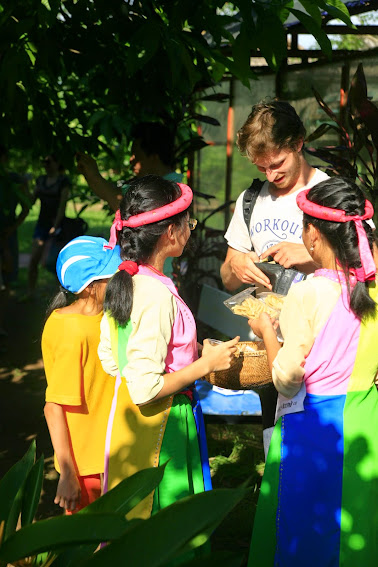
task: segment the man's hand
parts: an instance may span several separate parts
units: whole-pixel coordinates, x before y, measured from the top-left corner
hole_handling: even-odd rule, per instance
[[[290,268],[294,266],[302,266],[308,264],[314,265],[312,258],[303,244],[299,244],[286,242],[281,242],[269,248],[261,255],[260,259],[263,260],[269,256],[272,256],[275,262],[286,268]]]
[[[269,278],[259,269],[254,264],[260,260],[255,252],[244,253],[240,252],[236,252],[230,259],[230,265],[232,272],[241,283],[259,283],[268,288],[268,289],[272,289]]]

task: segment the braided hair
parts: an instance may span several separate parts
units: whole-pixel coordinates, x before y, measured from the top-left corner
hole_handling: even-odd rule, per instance
[[[337,222],[319,219],[304,213],[303,222],[305,230],[310,223],[319,230],[329,243],[345,275],[350,303],[350,308],[360,320],[365,316],[374,315],[376,311],[376,304],[369,294],[367,283],[358,281],[351,292],[349,281],[350,269],[361,268],[361,261],[359,253],[357,231],[353,221],[343,222]],[[350,179],[337,176],[319,183],[312,188],[307,195],[308,200],[325,207],[344,210],[347,215],[363,215],[365,210],[365,196],[359,187]],[[366,221],[362,221],[367,237],[370,249],[373,250],[374,235],[371,227]]]
[[[155,175],[147,175],[130,183],[130,187],[120,203],[120,209],[121,219],[126,220],[132,216],[158,208],[173,202],[181,196],[181,188],[175,183]],[[153,253],[161,236],[167,231],[169,225],[183,226],[187,216],[187,210],[173,216],[151,224],[135,227],[123,227],[118,234],[118,240],[121,250],[121,257],[123,261],[130,260],[140,264],[146,263]],[[133,301],[133,284],[131,275],[124,270],[120,270],[112,277],[107,286],[104,304],[104,308],[120,326],[125,326],[130,317]]]

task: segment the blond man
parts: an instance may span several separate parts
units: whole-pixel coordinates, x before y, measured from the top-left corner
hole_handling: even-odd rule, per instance
[[[260,102],[254,106],[245,123],[239,131],[237,142],[239,150],[266,176],[266,181],[262,187],[252,212],[249,227],[246,226],[243,214],[243,191],[236,203],[235,211],[225,236],[229,246],[225,261],[221,268],[221,276],[226,289],[233,291],[243,284],[259,283],[270,289],[269,279],[254,264],[271,255],[277,263],[287,268],[294,266],[308,274],[314,271],[314,265],[302,242],[302,214],[296,204],[296,196],[299,191],[309,188],[328,177],[325,173],[311,166],[306,160],[303,154],[303,145],[306,132],[302,122],[294,109],[289,103],[282,101]]]
[[[315,271],[315,266],[302,241],[302,213],[296,203],[296,196],[300,191],[311,187],[327,178],[325,173],[311,166],[306,160],[303,154],[303,146],[306,133],[304,126],[295,110],[289,103],[283,101],[259,102],[254,106],[245,123],[238,132],[237,143],[239,150],[266,176],[266,180],[259,191],[247,227],[243,210],[244,191],[237,200],[234,213],[225,236],[228,243],[228,251],[221,269],[221,277],[226,289],[232,292],[244,284],[260,284],[269,289],[272,287],[268,277],[254,264],[270,256],[279,264],[286,268],[295,267],[306,274]],[[259,391],[262,408],[264,447],[267,454],[274,421],[277,394],[273,386]]]

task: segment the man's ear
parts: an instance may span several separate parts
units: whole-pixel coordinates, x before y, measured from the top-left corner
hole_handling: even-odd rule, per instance
[[[297,147],[297,152],[300,153],[302,151],[304,143],[304,140],[302,139],[298,142]]]

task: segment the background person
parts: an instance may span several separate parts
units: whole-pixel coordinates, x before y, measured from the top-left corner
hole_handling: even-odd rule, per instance
[[[249,565],[292,567],[331,565],[361,565],[372,567],[376,564],[376,547],[378,539],[377,505],[378,455],[378,393],[374,383],[378,366],[378,355],[376,344],[378,330],[376,269],[372,255],[374,234],[366,220],[372,217],[373,209],[360,190],[351,180],[337,177],[325,181],[298,195],[296,200],[304,214],[303,242],[319,268],[312,278],[296,284],[290,288],[281,313],[280,322],[284,343],[281,349],[269,317],[262,315],[257,321],[249,321],[253,331],[264,339],[274,383],[281,396],[281,415],[276,424],[267,460],[255,518],[250,552]],[[296,413],[287,413],[290,406]]]
[[[149,174],[157,175],[171,181],[178,182],[182,181],[182,175],[175,172],[175,157],[174,136],[169,128],[157,122],[141,122],[134,127],[131,134],[133,141],[131,150],[130,165],[135,177],[139,178]],[[83,174],[89,186],[98,197],[106,201],[114,212],[120,207],[120,200],[130,184],[125,182],[120,189],[112,183],[103,178],[99,171],[96,161],[89,155],[79,152],[77,156],[78,171]]]
[[[161,272],[167,257],[177,257],[181,255],[195,223],[189,216],[188,210],[192,201],[192,191],[188,186],[174,183],[152,174],[133,181],[123,198],[112,229],[110,242],[115,243],[117,231],[123,262],[108,284],[104,306],[105,314],[101,324],[101,339],[98,353],[104,368],[111,375],[117,375],[114,409],[109,419],[107,448],[108,476],[105,480],[105,486],[112,487],[139,470],[167,462],[163,480],[154,492],[132,511],[133,516],[145,518],[177,500],[211,486],[210,481],[206,445],[202,444],[200,453],[191,401],[196,394],[193,383],[211,370],[229,368],[238,337],[214,348],[205,340],[201,358],[198,359],[198,346],[194,317],[179,295],[172,281]]]
[[[45,249],[48,238],[54,234],[59,227],[65,215],[65,211],[71,185],[69,178],[63,174],[63,168],[57,157],[53,153],[44,159],[43,162],[46,174],[37,178],[34,194],[34,201],[40,199],[40,210],[38,219],[34,230],[31,257],[28,272],[28,292],[27,297],[33,297],[38,277],[38,267]]]
[[[0,336],[6,337],[7,333],[3,326],[3,314],[8,298],[10,285],[17,280],[19,265],[18,228],[26,218],[30,210],[31,202],[28,190],[28,184],[24,177],[14,172],[8,171],[8,151],[4,146],[0,145]],[[22,210],[17,215],[16,210],[19,204]]]
[[[289,103],[281,101],[273,101],[256,104],[238,134],[237,143],[240,151],[266,175],[267,179],[261,189],[252,212],[249,229],[246,225],[243,213],[243,193],[238,197],[232,219],[225,235],[228,245],[227,255],[220,271],[223,283],[227,290],[234,291],[243,284],[261,284],[271,290],[269,278],[255,266],[255,263],[270,256],[278,263],[287,268],[294,266],[305,273],[314,272],[315,266],[302,241],[302,213],[296,203],[296,195],[301,191],[329,177],[307,162],[303,154],[303,145],[306,133],[304,126],[295,110]],[[266,455],[273,428],[277,393],[274,387],[270,385],[258,391],[262,407],[264,449]]]
[[[86,236],[74,239],[60,251],[57,263],[57,273],[62,289],[50,304],[42,337],[42,351],[47,381],[45,415],[55,453],[55,466],[60,475],[54,502],[69,512],[78,511],[99,497],[101,493],[101,475],[104,471],[104,457],[106,425],[115,383],[103,370],[97,355],[97,349],[99,342],[103,300],[107,281],[116,271],[120,262],[119,246],[113,250],[106,248],[107,241],[102,238]],[[67,292],[75,294],[75,300],[68,305]]]

